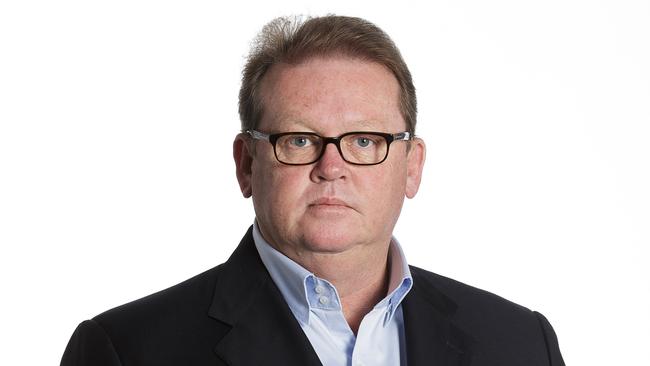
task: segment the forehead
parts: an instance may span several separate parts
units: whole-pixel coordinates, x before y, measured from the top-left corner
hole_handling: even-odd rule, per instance
[[[346,57],[329,57],[327,58],[312,58],[298,64],[278,64],[273,66],[265,76],[261,85],[261,97],[263,112],[259,128],[271,132],[305,129],[326,133],[341,133],[354,130],[371,130],[396,132],[405,128],[405,123],[399,109],[399,86],[395,77],[387,68],[377,63]]]

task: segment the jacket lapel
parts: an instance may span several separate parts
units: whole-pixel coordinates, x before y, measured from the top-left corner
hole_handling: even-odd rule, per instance
[[[412,366],[432,365],[439,366],[466,366],[471,364],[471,347],[472,339],[467,335],[450,320],[456,309],[456,304],[436,289],[425,275],[417,268],[411,267],[413,279],[413,287],[402,303],[404,317],[407,358],[407,365]]]
[[[249,229],[238,247],[227,262],[223,264],[222,272],[218,278],[214,297],[209,312],[210,316],[230,326],[230,330],[216,344],[215,351],[228,365],[235,366],[271,364],[284,365],[321,365],[319,359],[279,291],[276,287],[259,257],[252,238],[252,229]]]

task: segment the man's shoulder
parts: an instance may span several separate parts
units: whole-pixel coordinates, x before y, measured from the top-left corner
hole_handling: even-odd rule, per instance
[[[85,360],[86,364],[97,364],[96,360],[113,360],[111,364],[148,364],[163,365],[217,363],[216,355],[212,351],[216,341],[227,332],[228,327],[209,315],[210,308],[218,281],[223,271],[222,264],[171,287],[142,298],[114,308],[98,315],[91,320],[82,322],[75,331],[64,354],[62,364],[78,365],[78,360]]]
[[[528,308],[493,293],[461,282],[423,269],[410,265],[414,280],[414,286],[417,286],[424,291],[434,291],[444,296],[453,306],[457,317],[462,319],[466,318],[475,320],[482,319],[486,320],[525,319],[536,322],[537,314]]]
[[[419,297],[436,302],[454,324],[473,340],[475,355],[481,359],[492,360],[496,359],[509,360],[520,360],[515,364],[532,364],[532,360],[544,359],[547,355],[543,351],[549,351],[548,356],[552,357],[555,365],[563,365],[557,343],[557,338],[548,320],[541,314],[495,294],[416,267],[410,267],[413,278],[413,288]],[[525,358],[526,362],[519,362]]]
[[[111,309],[96,316],[92,319],[105,329],[109,335],[124,336],[142,331],[149,338],[154,330],[158,334],[174,333],[178,334],[193,328],[195,334],[202,327],[209,327],[213,322],[217,321],[211,314],[215,298],[219,296],[223,297],[224,292],[229,294],[244,291],[245,284],[255,284],[265,279],[263,270],[260,270],[261,262],[252,241],[252,226],[241,240],[239,245],[227,261],[221,264],[171,287],[117,307]],[[219,301],[220,309],[230,306]]]
[[[103,327],[109,333],[136,333],[141,332],[148,333],[155,329],[163,327],[177,327],[194,319],[197,323],[204,321],[212,301],[216,283],[223,268],[223,263],[189,279],[163,290],[108,310],[94,317],[93,320]]]

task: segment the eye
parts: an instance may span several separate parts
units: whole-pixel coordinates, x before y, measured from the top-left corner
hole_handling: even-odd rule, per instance
[[[308,146],[311,142],[309,138],[305,136],[293,136],[289,141],[290,145],[297,147],[303,147]]]
[[[367,147],[374,143],[370,138],[364,136],[360,136],[356,138],[355,139],[355,144],[360,147]]]

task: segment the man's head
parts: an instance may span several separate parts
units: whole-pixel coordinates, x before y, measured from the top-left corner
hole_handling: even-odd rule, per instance
[[[385,34],[373,25],[357,18],[327,17],[311,19],[301,26],[277,20],[264,28],[260,42],[252,53],[269,53],[268,65],[253,56],[244,71],[240,108],[243,129],[249,132],[238,135],[234,144],[234,155],[237,166],[237,175],[244,197],[252,196],[258,224],[266,240],[294,259],[308,254],[359,253],[388,244],[405,196],[413,197],[418,190],[425,153],[424,143],[419,139],[404,140],[406,132],[412,132],[415,121],[415,96],[408,72],[395,47]],[[311,133],[326,137],[336,137],[355,131],[384,133],[391,138],[369,135],[339,141],[339,146],[311,137]],[[373,58],[368,54],[397,56],[398,60],[389,65],[399,64],[406,81],[400,81],[391,67]],[[387,149],[376,150],[382,155],[375,160],[364,160],[365,150],[385,143]],[[298,131],[305,134],[291,139],[273,140],[263,136]],[[412,117],[405,113],[403,98],[405,87],[412,103]],[[323,155],[315,161],[302,159],[312,147]],[[263,33],[278,31],[280,26],[286,34],[282,42]],[[374,165],[354,165],[350,161],[364,163],[379,163]],[[345,48],[331,48],[335,40]],[[310,50],[308,55],[294,50],[294,46],[301,50]],[[282,150],[292,155],[289,159],[282,155]],[[354,44],[355,38],[364,45]]]

